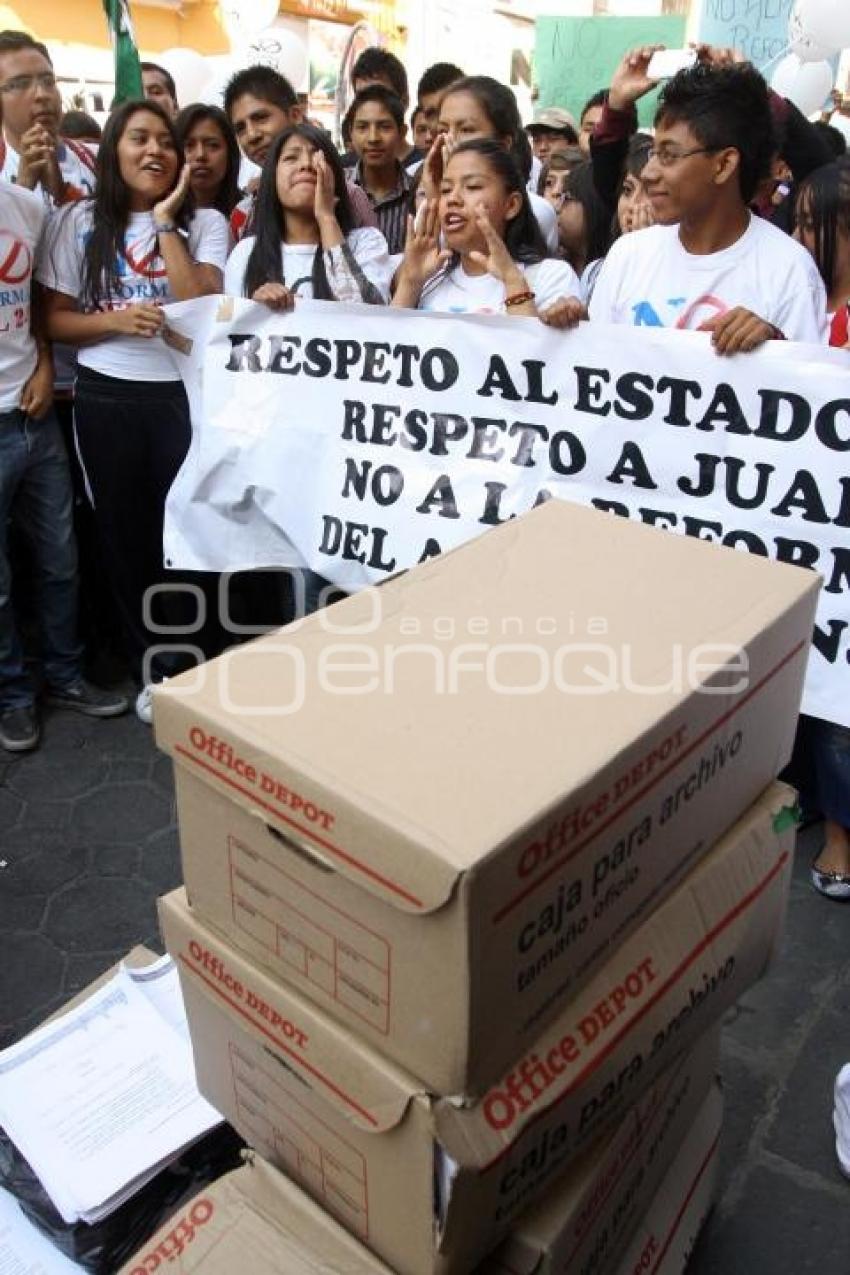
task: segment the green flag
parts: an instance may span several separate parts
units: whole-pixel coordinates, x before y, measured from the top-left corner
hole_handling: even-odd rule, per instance
[[[115,76],[115,88],[114,105],[130,99],[143,97],[143,93],[140,61],[134,35],[129,9],[129,0],[102,0],[107,19],[114,52]]]

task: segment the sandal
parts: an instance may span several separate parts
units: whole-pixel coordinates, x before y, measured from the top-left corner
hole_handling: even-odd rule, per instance
[[[821,869],[816,866],[817,859],[810,869],[810,879],[815,890],[826,897],[834,900],[843,901],[850,900],[850,875]]]

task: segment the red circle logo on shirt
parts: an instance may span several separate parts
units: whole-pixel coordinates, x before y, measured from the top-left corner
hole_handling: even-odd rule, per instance
[[[721,317],[727,312],[729,308],[725,302],[711,294],[702,294],[694,300],[676,322],[675,328],[686,330],[699,330],[703,324],[708,323]]]
[[[12,285],[20,284],[27,280],[31,274],[32,258],[28,245],[10,231],[0,230],[0,281]]]
[[[125,242],[124,251],[124,256],[132,272],[138,275],[149,279],[167,277],[167,269],[160,255],[158,245],[155,238],[147,237],[131,242]],[[158,269],[155,263],[159,263]]]

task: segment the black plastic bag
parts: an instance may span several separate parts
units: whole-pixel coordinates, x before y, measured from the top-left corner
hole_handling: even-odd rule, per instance
[[[229,1125],[224,1124],[207,1133],[109,1216],[94,1224],[64,1222],[27,1161],[0,1129],[0,1184],[13,1195],[30,1221],[64,1254],[95,1275],[111,1275],[140,1248],[167,1219],[206,1185],[239,1166],[244,1143]]]

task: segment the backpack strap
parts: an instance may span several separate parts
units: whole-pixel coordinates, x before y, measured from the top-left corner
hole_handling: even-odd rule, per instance
[[[80,161],[84,167],[88,168],[92,175],[96,175],[96,161],[90,150],[83,144],[73,139],[62,137],[61,141]]]

